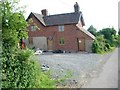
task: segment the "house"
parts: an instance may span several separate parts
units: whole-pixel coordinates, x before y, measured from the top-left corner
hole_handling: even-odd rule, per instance
[[[36,47],[34,48],[39,48],[47,50],[64,50],[69,52],[73,52],[82,51],[91,52],[91,48],[93,41],[95,37],[82,27],[85,26],[85,24],[82,12],[78,9],[80,9],[78,3],[76,2],[74,6],[74,12],[70,13],[59,14],[53,15],[48,15],[48,11],[45,9],[41,11],[42,13],[43,14],[39,14],[31,12],[27,19],[28,22],[31,22],[27,28],[28,28],[28,35],[29,37],[27,42],[28,46]]]

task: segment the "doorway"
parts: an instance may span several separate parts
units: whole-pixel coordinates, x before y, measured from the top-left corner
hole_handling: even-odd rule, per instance
[[[53,40],[49,40],[48,38],[48,50],[53,50]]]
[[[78,43],[78,51],[85,51],[85,39],[83,38],[79,38],[81,39],[77,39]]]

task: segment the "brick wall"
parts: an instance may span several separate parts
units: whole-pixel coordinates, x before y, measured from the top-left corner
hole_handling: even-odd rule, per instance
[[[90,37],[81,31],[77,29],[79,28],[76,27],[76,24],[66,25],[64,25],[64,30],[63,32],[59,32],[58,27],[59,26],[53,26],[45,27],[34,17],[32,17],[33,21],[33,23],[31,25],[35,23],[40,29],[41,30],[33,31],[34,32],[30,31],[28,33],[29,37],[39,37],[44,36],[48,38],[50,36],[54,37],[53,38],[53,50],[60,49],[60,50],[64,50],[72,52],[74,52],[78,51],[78,44],[77,39],[80,38],[84,38],[88,40],[92,40]],[[59,44],[59,40],[62,36],[64,39],[65,43],[66,44],[62,45]],[[78,23],[79,26],[82,26],[81,23]],[[30,27],[29,28],[30,30]]]

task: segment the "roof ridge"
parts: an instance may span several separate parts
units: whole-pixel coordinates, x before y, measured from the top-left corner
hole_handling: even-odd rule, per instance
[[[75,14],[77,12],[73,12],[69,13],[66,13],[56,14],[45,16],[46,17],[54,16],[61,15],[71,14]],[[42,15],[42,16],[44,15],[34,12],[32,12],[30,13]],[[78,13],[82,13],[80,10]]]
[[[80,16],[82,12],[80,10],[79,12],[75,12],[67,13],[57,14],[46,16],[43,15],[38,13],[31,12],[31,14],[32,14],[45,26],[59,25],[64,24],[74,24],[72,23],[76,24],[75,23],[77,24],[79,20]]]
[[[67,13],[55,14],[46,16],[46,17],[55,16],[62,15],[71,14],[75,14],[77,12],[70,12],[72,13]],[[78,12],[78,13],[82,13],[80,12],[82,11]]]

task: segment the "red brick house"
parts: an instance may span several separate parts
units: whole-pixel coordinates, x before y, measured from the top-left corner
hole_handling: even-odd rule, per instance
[[[45,9],[41,11],[42,13],[43,14],[39,14],[31,12],[27,19],[27,21],[31,20],[32,17],[32,21],[28,27],[28,36],[29,36],[28,40],[29,46],[36,46],[34,47],[48,50],[59,50],[57,49],[68,51],[70,52],[83,51],[91,52],[91,49],[92,43],[95,37],[90,33],[87,30],[83,29],[84,24],[85,25],[82,13],[83,12],[79,11],[79,6],[77,2],[74,6],[74,12],[70,13],[59,14],[53,15],[48,15],[48,11]],[[37,26],[38,28],[35,27]]]

